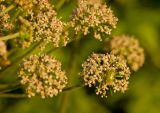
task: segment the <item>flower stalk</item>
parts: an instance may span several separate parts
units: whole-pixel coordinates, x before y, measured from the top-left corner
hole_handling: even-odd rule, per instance
[[[57,11],[58,10],[62,7],[65,2],[65,0],[60,0],[56,6]]]
[[[0,89],[0,98],[27,98],[27,95],[22,93],[23,94],[12,94],[8,92],[13,91],[16,89],[21,88],[19,81],[18,83],[10,84],[3,84],[5,85],[1,84],[0,87],[0,88],[4,88],[7,87],[7,88],[11,86],[13,88],[6,89],[1,91]],[[64,92],[74,90],[79,88],[83,88],[85,86],[83,85],[74,85],[76,86],[72,86],[64,88],[65,89],[61,92]]]
[[[20,22],[29,27],[31,27],[31,25],[29,21],[25,19],[21,16],[20,16],[17,18],[21,21]]]
[[[22,33],[23,32],[19,32],[9,35],[1,37],[0,36],[0,40],[4,40],[2,41],[12,39],[19,37]]]
[[[25,94],[14,94],[6,93],[4,94],[0,94],[0,98],[27,98],[27,95]]]
[[[0,17],[4,15],[6,13],[13,9],[15,6],[13,3],[12,5],[11,5],[4,10],[5,11],[0,12]]]

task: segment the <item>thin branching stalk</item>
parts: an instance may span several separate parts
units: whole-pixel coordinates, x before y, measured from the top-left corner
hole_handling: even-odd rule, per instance
[[[19,88],[23,88],[22,87],[18,81],[16,82],[18,83],[10,84],[0,85],[1,89],[2,87],[7,89],[0,90],[0,98],[20,98],[27,97],[27,95],[25,94],[14,94],[8,93],[15,90]],[[74,90],[79,88],[83,88],[85,86],[83,85],[76,85],[74,86],[68,87],[63,90],[63,92]]]
[[[77,89],[82,88],[86,85],[76,85],[74,86],[69,87],[65,88],[64,88],[63,92],[68,91],[69,91]]]
[[[22,9],[20,8],[18,8],[12,16],[10,22],[14,22],[15,18],[16,20],[17,18],[20,14],[21,12],[22,14]]]
[[[0,90],[2,90],[10,87],[14,87],[18,85],[20,85],[19,81],[16,82],[11,84],[0,84]]]
[[[4,15],[6,13],[13,9],[15,6],[13,3],[12,5],[11,5],[4,10],[5,11],[0,12],[0,17]]]
[[[0,40],[7,40],[16,38],[20,36],[21,32],[19,32],[9,35],[1,37],[0,36]]]
[[[2,85],[4,84],[0,85],[0,94],[5,93],[7,93],[15,90],[21,87],[21,83],[20,85],[19,81],[16,82],[12,84],[8,84]]]
[[[20,16],[17,18],[21,21],[20,22],[29,27],[31,27],[31,25],[29,21],[25,19],[21,16]]]
[[[4,94],[0,94],[0,98],[27,98],[27,95],[25,94],[12,94],[6,93]]]

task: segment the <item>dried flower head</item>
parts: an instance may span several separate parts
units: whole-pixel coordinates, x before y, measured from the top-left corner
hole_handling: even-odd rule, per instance
[[[65,30],[66,24],[59,19],[57,18],[57,14],[51,5],[47,0],[37,0],[37,3],[34,4],[38,7],[36,7],[36,10],[34,10],[29,14],[31,15],[29,20],[31,23],[31,24],[33,31],[33,41],[37,42],[41,41],[52,42],[55,47],[64,46],[67,44],[68,40],[68,32]]]
[[[96,89],[96,93],[97,95],[101,95],[101,97],[107,97],[108,94],[110,90],[113,90],[115,92],[119,91],[122,92],[126,91],[128,86],[128,80],[130,76],[130,71],[126,64],[125,60],[124,60],[119,57],[115,56],[111,54],[92,54],[91,57],[90,57],[82,64],[83,70],[81,73],[81,75],[83,78],[85,82],[85,85],[87,85],[90,87],[94,86]]]
[[[118,55],[126,59],[129,66],[130,66],[131,70],[136,71],[144,64],[145,57],[144,56],[144,51],[142,47],[140,47],[140,45],[138,41],[138,40],[133,37],[131,37],[123,35],[124,36],[117,36],[113,37],[113,38],[110,43],[111,46],[111,50],[112,54]]]
[[[61,70],[61,63],[52,57],[47,55],[41,55],[39,56],[35,55],[31,55],[30,57],[24,60],[22,64],[20,69],[19,76],[21,79],[21,84],[25,85],[26,87],[26,92],[28,93],[28,97],[31,97],[36,95],[37,94],[41,96],[43,98],[48,97],[52,97],[58,95],[58,93],[62,92],[63,88],[66,86],[67,82],[67,78],[64,71]]]
[[[116,28],[116,25],[118,20],[114,15],[111,9],[105,4],[104,4],[99,0],[78,0],[78,7],[73,14],[71,20],[71,24],[74,29],[77,35],[80,31],[81,32],[85,35],[86,35],[93,32],[94,36],[94,38],[99,39],[97,40],[102,40],[102,37],[105,37],[106,35],[110,35],[113,28]]]

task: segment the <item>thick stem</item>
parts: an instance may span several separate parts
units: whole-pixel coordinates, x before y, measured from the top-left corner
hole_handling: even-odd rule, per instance
[[[20,36],[21,33],[19,32],[6,36],[2,37],[0,37],[0,40],[7,40],[17,38],[19,36]]]
[[[13,9],[15,6],[16,5],[11,4],[13,5],[11,5],[5,9],[5,10],[0,13],[0,16],[2,16],[6,13]]]

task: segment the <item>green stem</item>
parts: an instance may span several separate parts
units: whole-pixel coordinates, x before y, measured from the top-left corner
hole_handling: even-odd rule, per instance
[[[10,84],[0,85],[0,94],[9,92],[14,90],[20,88],[21,85],[18,81],[12,84]]]
[[[0,98],[27,98],[27,95],[25,94],[11,94],[7,93],[5,94],[0,94]]]
[[[21,22],[22,23],[27,26],[30,27],[31,27],[31,25],[29,21],[25,19],[21,16],[18,17],[18,18]]]
[[[67,74],[69,79],[70,80],[68,80],[71,85],[73,81],[73,80],[70,79],[73,74],[73,70],[75,69],[73,69],[75,66],[75,62],[76,52],[77,48],[76,50],[78,43],[77,45],[78,41],[77,39],[73,46],[72,53],[70,57],[70,62],[68,67],[69,67]],[[62,98],[62,101],[60,107],[59,111],[60,109],[59,113],[66,113],[67,111],[67,107],[69,106],[66,106],[70,104],[68,104],[69,100],[70,92],[66,92],[66,94],[65,92]]]
[[[58,10],[62,7],[65,2],[65,0],[60,0],[56,6],[57,11]]]
[[[86,85],[76,85],[74,86],[68,87],[63,90],[63,92],[72,90],[84,87]]]
[[[59,111],[60,109],[59,113],[65,113],[67,109],[68,105],[67,103],[69,99],[68,97],[69,97],[68,93],[65,93],[62,98],[60,107]]]
[[[28,50],[21,56],[16,59],[17,60],[12,61],[11,65],[10,66],[5,68],[0,71],[0,75],[6,72],[14,67],[18,66],[20,64],[21,60],[19,59],[22,59],[31,54],[32,52],[33,54],[32,50],[33,52],[35,48],[36,49],[39,45],[41,43],[35,43],[37,44],[33,44],[32,48],[28,48]],[[5,76],[0,76],[0,78],[0,79],[4,77]],[[7,75],[8,75],[8,74],[7,73]]]
[[[11,5],[5,9],[5,10],[0,13],[0,16],[2,16],[6,13],[13,9],[15,6],[16,5],[11,4],[13,5]]]
[[[7,40],[17,38],[19,35],[20,37],[21,32],[18,32],[7,36],[1,37],[0,36],[0,40]]]
[[[7,93],[8,93],[17,89],[20,88],[20,84],[19,86],[8,88],[10,89],[5,89],[1,91],[0,90],[0,94]]]
[[[5,89],[9,87],[13,87],[19,85],[20,84],[17,80],[17,82],[10,84],[0,84],[0,90],[3,89]]]
[[[21,84],[19,82],[17,83],[18,82],[11,84],[0,84],[0,94],[5,93],[7,93],[16,89],[21,88]],[[72,90],[79,88],[81,88],[85,86],[83,85],[74,85],[76,86],[71,86],[64,89],[63,92],[69,91]]]
[[[11,16],[11,18],[10,22],[13,22],[19,15],[22,11],[20,8],[16,8],[18,9],[14,11],[16,12]]]
[[[0,91],[0,98],[3,98],[1,97],[6,98],[20,98],[27,97],[27,95],[25,94],[13,94],[7,93],[14,90],[20,87],[20,83],[14,83],[16,84],[11,84],[7,85],[9,84],[5,85],[7,84],[3,85],[0,85],[2,89],[2,86],[4,88],[5,87],[9,87],[11,88]],[[85,86],[83,85],[74,85],[76,86],[72,86],[64,89],[63,92],[69,91],[72,90],[79,88],[81,88]],[[67,99],[66,97],[65,100]],[[65,96],[67,96],[66,94]]]

